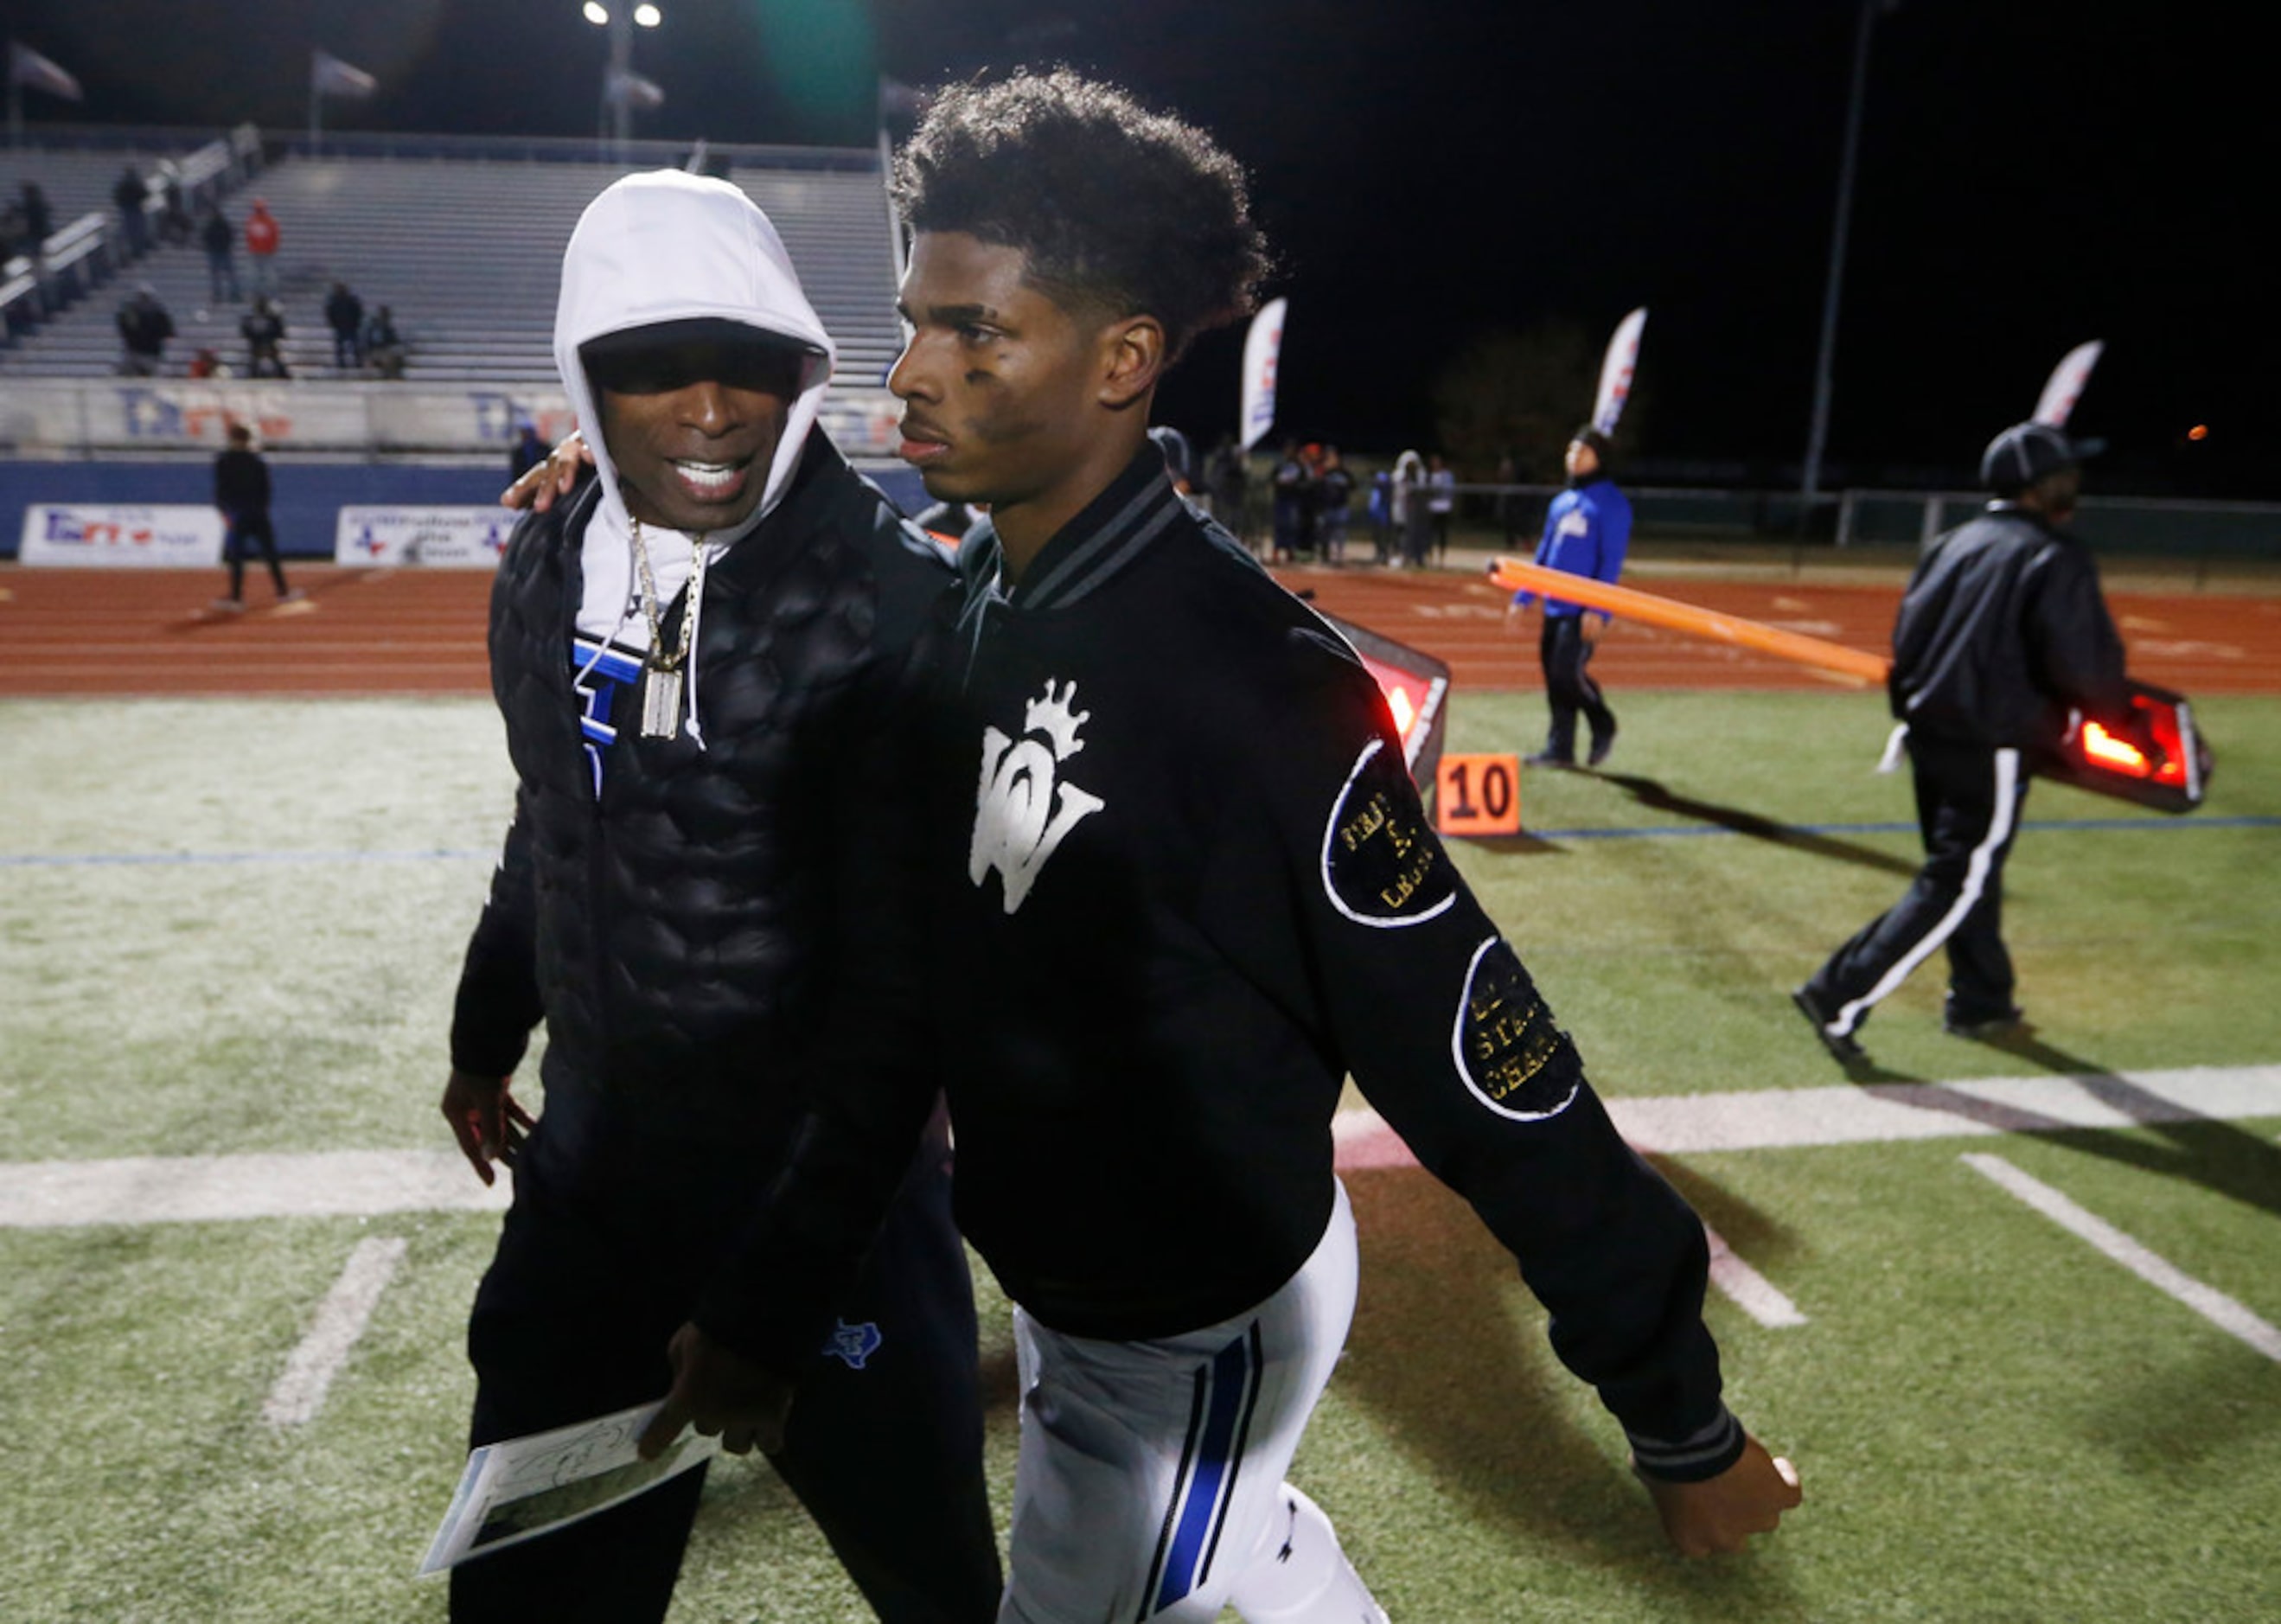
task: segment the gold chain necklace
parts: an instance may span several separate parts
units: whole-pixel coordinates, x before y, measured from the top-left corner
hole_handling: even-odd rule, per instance
[[[663,647],[661,604],[640,521],[630,514],[632,549],[639,582],[641,604],[649,632],[649,647],[644,657],[643,737],[674,738],[680,732],[684,675],[690,659],[692,636],[703,589],[708,553],[703,535],[691,535],[694,555],[677,648],[669,654]]]

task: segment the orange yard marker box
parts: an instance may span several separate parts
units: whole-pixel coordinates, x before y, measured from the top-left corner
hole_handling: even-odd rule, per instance
[[[1434,808],[1437,831],[1445,835],[1470,837],[1507,836],[1520,833],[1519,761],[1514,754],[1446,754],[1440,759],[1435,774]]]

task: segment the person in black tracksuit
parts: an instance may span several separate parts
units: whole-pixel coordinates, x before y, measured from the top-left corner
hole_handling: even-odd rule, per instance
[[[269,511],[273,494],[267,462],[252,448],[252,433],[245,425],[232,423],[227,432],[228,448],[217,456],[213,468],[214,504],[225,521],[223,549],[230,591],[215,607],[232,611],[243,608],[244,572],[249,545],[259,548],[280,602],[299,596],[287,586]]]
[[[2083,543],[2061,528],[2074,509],[2079,482],[2079,450],[2054,428],[2027,422],[1999,434],[1983,456],[1983,482],[1998,497],[1983,514],[1929,542],[1905,592],[1897,621],[1889,687],[1892,710],[1905,728],[1927,862],[1901,901],[1845,942],[1792,997],[1829,1049],[1849,1062],[1862,1054],[1855,1034],[1872,1009],[1936,950],[1945,947],[1951,970],[1943,1024],[1959,1036],[1995,1037],[2020,1025],[2013,967],[2001,937],[2002,880],[2037,752],[2055,746],[2084,715],[2113,714],[2126,703],[2123,648],[2100,592],[2095,564]]]
[[[621,180],[589,206],[565,260],[556,354],[599,471],[570,499],[519,523],[502,558],[490,615],[492,680],[517,780],[514,814],[456,995],[444,1113],[479,1175],[510,1162],[515,1197],[468,1325],[476,1444],[556,1427],[655,1400],[738,1453],[761,1442],[881,1618],[912,1624],[980,1624],[995,1614],[1001,1577],[986,1488],[972,1286],[949,1210],[949,1148],[939,1118],[915,1135],[879,1226],[862,1233],[786,1339],[754,1330],[774,1283],[744,1248],[743,1234],[818,1094],[883,1074],[927,1097],[912,802],[901,791],[947,562],[813,426],[832,352],[764,217],[725,182],[663,172]],[[666,1612],[705,1473],[697,1468],[585,1521],[462,1563],[452,1573],[454,1620],[638,1621]],[[746,1424],[738,1393],[762,1366],[801,1396],[780,1446]],[[545,1110],[532,1125],[506,1086],[543,1018]]]

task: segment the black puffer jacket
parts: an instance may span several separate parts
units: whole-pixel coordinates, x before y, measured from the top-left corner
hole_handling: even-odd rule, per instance
[[[1987,746],[2048,747],[2061,739],[2070,707],[2098,715],[2118,711],[2125,703],[2123,649],[2102,597],[2094,564],[2084,543],[2015,505],[2000,503],[1929,543],[1906,589],[1896,623],[1889,689],[1893,714],[1926,738]]]
[[[634,1107],[656,1132],[691,1135],[768,1131],[791,1123],[807,1069],[891,1061],[914,1043],[916,881],[903,864],[918,849],[902,782],[931,649],[930,608],[952,580],[947,564],[816,431],[781,506],[708,569],[696,660],[703,738],[647,739],[629,723],[610,747],[599,797],[583,746],[569,659],[582,582],[579,545],[596,487],[520,524],[507,546],[492,597],[490,640],[493,682],[519,783],[514,819],[462,973],[451,1038],[453,1065],[481,1076],[511,1074],[538,1018],[547,1022],[546,1088],[589,1090],[617,1117]],[[663,627],[670,646],[686,606],[677,598]]]

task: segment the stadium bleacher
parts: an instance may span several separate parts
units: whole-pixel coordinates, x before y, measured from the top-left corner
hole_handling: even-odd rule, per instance
[[[332,336],[321,310],[333,282],[346,282],[370,312],[386,304],[409,345],[405,380],[414,383],[545,383],[554,380],[551,333],[561,253],[578,213],[597,192],[635,165],[454,157],[285,157],[224,201],[233,223],[241,227],[252,197],[264,197],[282,228],[277,269],[288,336],[283,354],[296,378],[334,379]],[[840,352],[839,382],[854,386],[879,384],[900,344],[892,309],[895,274],[887,209],[875,154],[862,151],[739,155],[730,174],[775,220]],[[146,282],[167,306],[178,329],[166,352],[166,375],[180,377],[199,348],[212,348],[234,372],[244,372],[243,304],[211,303],[205,255],[194,244],[160,247],[123,268],[107,284],[0,349],[0,377],[98,378],[115,371],[120,350],[113,319],[120,298]],[[91,209],[106,209],[123,160],[118,151],[32,151],[17,153],[19,174],[41,181],[62,224]],[[237,274],[250,294],[250,267],[240,239]]]

